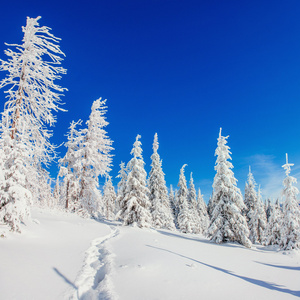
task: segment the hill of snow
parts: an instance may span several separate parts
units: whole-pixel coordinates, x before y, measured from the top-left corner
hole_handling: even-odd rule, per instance
[[[300,297],[300,251],[279,252],[272,248],[259,246],[248,249],[236,244],[217,245],[200,236],[162,230],[142,229],[131,227],[123,227],[116,223],[100,222],[60,212],[32,208],[33,221],[24,226],[22,234],[9,234],[7,238],[0,240],[0,287],[1,299],[119,299],[123,300],[172,299],[295,299]]]

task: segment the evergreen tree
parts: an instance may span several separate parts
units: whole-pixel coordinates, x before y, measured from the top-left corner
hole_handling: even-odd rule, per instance
[[[266,226],[266,216],[263,204],[261,200],[260,188],[257,194],[255,189],[256,183],[252,173],[250,166],[249,168],[248,181],[246,182],[245,193],[245,203],[247,207],[246,212],[246,216],[248,224],[249,232],[250,230],[249,238],[252,243],[262,243],[264,231]]]
[[[209,225],[209,217],[206,204],[205,204],[203,196],[201,193],[200,187],[198,191],[197,204],[197,211],[199,216],[200,222],[201,234],[206,235]]]
[[[124,208],[126,203],[124,203],[125,192],[126,188],[127,174],[127,169],[124,162],[121,162],[120,166],[120,170],[118,174],[117,178],[120,178],[120,180],[118,184],[118,188],[116,202],[116,212],[122,211]],[[118,219],[118,216],[117,217]]]
[[[115,207],[116,195],[112,182],[111,176],[107,176],[107,178],[104,186],[103,197],[103,213],[104,217],[108,220],[114,220],[115,216]]]
[[[197,209],[197,196],[192,175],[192,173],[191,171],[190,178],[188,193],[188,201],[190,213],[191,214],[192,228],[193,233],[197,234],[201,233],[201,227],[199,215]]]
[[[79,156],[80,171],[78,175],[80,184],[79,197],[82,209],[86,211],[91,216],[97,213],[98,202],[101,197],[99,189],[99,175],[104,176],[111,170],[110,167],[112,163],[112,155],[109,153],[114,149],[111,147],[112,142],[107,135],[107,132],[103,129],[109,124],[106,120],[105,115],[107,106],[105,106],[106,100],[102,100],[100,98],[94,101],[91,109],[91,113],[88,121],[87,122],[87,129],[82,129],[82,135],[84,138],[78,150]]]
[[[271,202],[269,198],[266,203],[265,209],[267,221],[268,221],[271,213],[271,208],[272,210],[271,206]]]
[[[0,88],[6,87],[7,99],[0,126],[1,141],[0,146],[4,153],[3,160],[5,183],[1,190],[0,221],[9,225],[10,229],[20,231],[20,224],[29,214],[28,205],[32,199],[38,201],[44,197],[44,193],[51,189],[41,190],[38,179],[44,178],[43,166],[48,164],[55,155],[55,148],[49,141],[52,134],[48,126],[53,126],[56,121],[53,111],[61,110],[60,96],[66,90],[53,82],[67,71],[60,66],[64,54],[60,49],[58,43],[59,39],[50,33],[51,28],[44,26],[40,27],[38,22],[40,17],[35,18],[27,18],[26,26],[22,28],[24,35],[22,45],[7,45],[17,50],[8,49],[4,52],[8,57],[8,61],[0,60],[0,69],[9,73],[0,83]],[[31,177],[30,181],[26,180]]]
[[[169,200],[172,214],[174,222],[174,224],[176,224],[177,216],[178,212],[177,205],[174,192],[173,187],[174,186],[170,185],[169,196]]]
[[[299,191],[293,184],[297,183],[296,178],[290,176],[291,168],[294,164],[288,163],[288,156],[286,153],[286,163],[282,166],[286,171],[286,177],[283,182],[284,188],[282,192],[285,199],[283,206],[283,217],[281,223],[281,228],[280,232],[281,238],[280,245],[283,250],[300,249],[300,211],[299,204],[297,200],[297,195]]]
[[[242,215],[242,211],[245,207],[241,193],[236,184],[237,180],[236,180],[232,171],[233,166],[227,159],[231,159],[230,154],[229,147],[226,145],[228,136],[224,138],[221,134],[221,128],[220,130],[218,141],[218,146],[215,153],[217,157],[215,169],[217,172],[214,179],[213,186],[213,194],[211,202],[212,204],[212,214],[211,223],[208,232],[211,240],[217,243],[228,242],[237,242],[247,247],[251,247],[251,241],[248,239],[249,233],[246,220]]]
[[[162,170],[162,163],[159,155],[157,151],[159,146],[157,134],[156,133],[154,137],[153,148],[153,153],[151,157],[152,162],[151,165],[151,170],[149,175],[148,186],[150,192],[149,197],[151,204],[151,211],[153,222],[154,227],[158,228],[175,229],[174,223],[172,218],[170,205],[165,179],[164,177],[165,175]]]
[[[133,157],[128,164],[128,177],[127,177],[125,194],[121,210],[118,214],[119,218],[123,220],[123,224],[126,225],[134,224],[140,227],[150,227],[152,223],[150,208],[151,204],[148,197],[149,193],[149,190],[146,185],[146,178],[147,174],[144,168],[144,160],[143,162],[141,143],[139,140],[142,137],[138,134],[131,153]]]
[[[265,230],[264,239],[264,245],[279,245],[280,243],[281,237],[280,239],[280,234],[281,228],[280,230],[280,225],[282,218],[282,212],[280,206],[279,201],[277,198],[275,205],[270,205],[270,214],[268,222]]]
[[[192,233],[193,229],[192,216],[191,216],[187,198],[188,196],[188,190],[184,173],[184,169],[188,165],[184,164],[181,169],[180,172],[179,181],[178,185],[179,189],[177,194],[178,204],[179,211],[177,220],[180,231],[184,233]]]

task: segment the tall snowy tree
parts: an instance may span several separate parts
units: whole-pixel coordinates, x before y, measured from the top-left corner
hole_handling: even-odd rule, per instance
[[[103,191],[103,213],[104,217],[108,220],[114,220],[115,216],[115,207],[116,195],[112,182],[111,176],[107,176]]]
[[[109,124],[106,120],[105,114],[107,106],[105,106],[106,100],[102,100],[99,98],[93,102],[89,119],[87,122],[87,128],[82,130],[84,138],[80,148],[78,149],[79,155],[79,162],[80,166],[79,179],[80,183],[79,196],[82,208],[91,216],[95,213],[97,214],[96,209],[97,208],[99,199],[101,198],[99,190],[99,175],[104,176],[111,170],[110,168],[112,164],[112,155],[109,153],[114,149],[111,147],[112,143],[104,128]]]
[[[255,191],[256,183],[251,170],[249,166],[248,180],[245,187],[245,203],[247,207],[246,212],[246,216],[248,224],[249,232],[250,230],[249,238],[252,243],[262,243],[264,238],[263,234],[266,226],[266,216],[263,204],[261,200],[261,196],[260,187],[258,193]]]
[[[232,170],[233,166],[228,160],[231,159],[229,148],[226,144],[228,137],[223,137],[220,130],[218,140],[218,146],[215,152],[217,158],[215,168],[217,172],[214,178],[213,187],[213,194],[211,202],[212,204],[212,212],[211,223],[208,231],[210,239],[216,243],[229,242],[237,242],[247,247],[251,247],[251,241],[248,239],[249,233],[246,220],[242,214],[242,211],[245,207],[241,193],[236,184],[237,181]]]
[[[67,141],[64,145],[67,147],[67,151],[64,157],[59,160],[59,171],[56,185],[55,189],[57,200],[66,210],[80,214],[81,210],[81,206],[79,200],[79,194],[80,186],[79,175],[81,171],[81,160],[79,156],[79,150],[82,146],[84,138],[82,130],[75,129],[82,124],[81,120],[76,122],[72,121],[70,125],[68,134],[67,135]]]
[[[186,180],[184,173],[184,170],[187,165],[185,164],[181,167],[178,185],[179,189],[178,188],[177,198],[179,211],[177,220],[178,226],[181,232],[186,233],[192,233],[193,231],[193,223],[192,218],[189,207],[188,200],[188,190]]]
[[[280,232],[281,230],[280,225],[282,218],[282,212],[280,206],[278,198],[273,206],[270,202],[269,208],[270,206],[270,213],[268,222],[265,230],[264,237],[264,245],[279,245],[281,240],[280,236]]]
[[[152,162],[151,165],[151,170],[149,176],[148,184],[149,192],[149,199],[151,203],[151,211],[153,222],[153,226],[157,228],[175,229],[175,227],[172,216],[171,211],[165,179],[165,175],[162,170],[162,163],[159,155],[157,151],[159,147],[157,132],[154,137],[153,148],[153,153],[151,157]]]
[[[280,232],[281,238],[280,245],[283,250],[300,249],[300,211],[299,204],[297,200],[297,196],[300,191],[293,185],[298,182],[295,177],[290,176],[291,168],[294,164],[288,163],[288,156],[286,153],[286,163],[282,167],[285,169],[286,177],[283,182],[284,188],[282,194],[286,200],[283,203],[283,215],[281,223],[281,230]]]
[[[128,164],[128,175],[127,177],[125,194],[122,207],[117,216],[117,218],[123,219],[123,225],[128,225],[133,224],[139,227],[150,227],[152,224],[152,219],[150,209],[151,204],[149,200],[149,190],[146,185],[146,179],[147,175],[144,166],[144,160],[143,162],[141,143],[139,140],[142,137],[138,134],[131,153],[133,157]]]
[[[173,187],[174,186],[170,185],[169,194],[169,200],[172,214],[174,223],[176,227],[177,221],[178,210],[177,205],[176,198],[174,192]]]
[[[60,98],[65,89],[53,82],[61,77],[67,71],[60,66],[63,54],[58,45],[59,39],[50,33],[51,28],[44,26],[40,27],[38,22],[41,17],[33,18],[28,17],[26,26],[22,28],[24,35],[22,45],[7,45],[16,50],[9,49],[4,52],[8,57],[8,61],[0,60],[0,70],[5,71],[9,74],[0,82],[0,88],[7,87],[7,100],[5,104],[0,127],[1,138],[0,145],[5,154],[2,158],[4,162],[5,185],[1,190],[3,202],[0,207],[1,220],[8,224],[12,230],[20,230],[19,224],[28,213],[28,204],[32,198],[39,200],[44,196],[37,193],[39,184],[37,180],[31,181],[29,186],[26,180],[30,171],[30,175],[37,174],[31,178],[39,178],[43,177],[42,165],[47,165],[55,155],[55,147],[49,142],[52,134],[48,127],[55,124],[56,118],[53,112],[62,111]]]

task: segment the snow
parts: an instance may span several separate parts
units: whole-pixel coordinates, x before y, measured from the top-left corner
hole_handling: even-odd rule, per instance
[[[300,297],[300,251],[278,251],[274,248],[258,246],[249,249],[235,243],[217,245],[199,235],[187,234],[165,230],[144,229],[128,226],[122,226],[116,222],[101,222],[55,211],[32,208],[31,215],[35,222],[29,222],[22,229],[22,234],[10,233],[7,238],[0,239],[0,283],[1,299],[122,299],[126,300],[143,299],[244,299],[295,299]]]

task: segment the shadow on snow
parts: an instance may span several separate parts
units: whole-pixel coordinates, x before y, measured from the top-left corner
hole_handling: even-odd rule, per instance
[[[238,275],[231,271],[218,267],[202,262],[197,260],[178,253],[165,249],[154,246],[149,245],[145,245],[148,247],[167,252],[184,258],[205,266],[216,270],[222,272],[231,276],[236,277],[252,284],[260,286],[268,289],[273,290],[284,293],[290,294],[295,296],[300,297],[300,290],[298,291],[294,291],[283,287],[283,286],[261,280],[244,276]],[[272,266],[274,265],[269,265]]]

